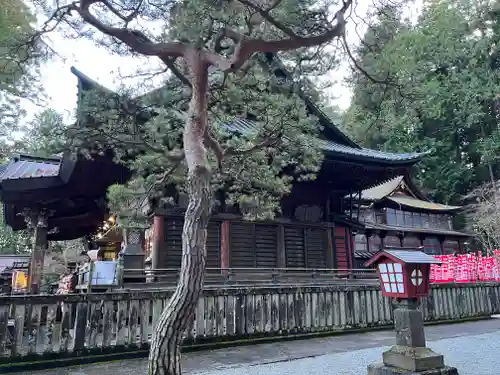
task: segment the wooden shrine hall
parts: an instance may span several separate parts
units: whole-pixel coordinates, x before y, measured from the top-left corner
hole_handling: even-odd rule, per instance
[[[82,156],[66,153],[59,157],[45,158],[26,155],[17,155],[12,157],[9,163],[1,167],[0,178],[0,198],[3,204],[4,221],[14,230],[31,229],[34,233],[34,246],[29,270],[30,290],[33,294],[39,291],[44,254],[49,241],[56,241],[77,239],[94,233],[107,216],[106,197],[107,188],[113,183],[125,183],[130,177],[130,172],[125,168],[114,163],[111,157],[97,155],[91,160]]]
[[[349,270],[353,268],[353,233],[364,227],[357,218],[346,214],[346,210],[352,210],[352,200],[346,203],[344,195],[355,194],[401,175],[407,175],[412,166],[425,155],[420,153],[395,154],[362,148],[340,131],[322,111],[305,94],[299,93],[310,113],[318,118],[321,131],[318,144],[324,153],[324,160],[315,181],[296,183],[290,194],[282,199],[281,215],[271,222],[246,222],[234,211],[215,211],[208,226],[207,255],[207,273],[252,272],[260,274],[277,269],[302,271],[319,270]],[[36,280],[40,271],[40,256],[45,248],[48,240],[67,240],[94,233],[107,215],[106,190],[111,184],[124,183],[130,178],[130,172],[125,167],[114,164],[111,150],[108,154],[89,159],[67,153],[57,158],[40,158],[24,155],[15,156],[0,175],[0,197],[3,203],[6,223],[15,230],[23,229],[30,225],[36,233],[31,268],[32,280]],[[145,266],[154,270],[179,270],[181,261],[181,237],[184,209],[183,200],[181,196],[174,205],[166,208],[151,207],[151,228],[146,230],[146,236],[133,232],[131,237],[125,236],[122,246],[129,248],[130,262],[124,265],[125,270],[144,270]],[[71,69],[78,79],[78,107],[87,93],[109,95],[110,91],[74,68]],[[230,132],[241,133],[258,125],[248,118],[241,117],[226,125]],[[78,118],[79,126],[96,126],[97,122],[88,116]],[[288,74],[284,68],[274,72],[287,78]],[[148,117],[138,119],[138,124],[146,122]],[[266,55],[270,64],[275,56]],[[100,239],[105,243],[108,233]]]
[[[318,118],[321,135],[318,143],[324,152],[325,158],[315,181],[296,183],[291,194],[282,199],[282,214],[273,221],[259,222],[248,222],[233,212],[214,212],[208,227],[207,252],[207,268],[212,272],[220,273],[230,269],[239,272],[279,269],[309,270],[314,269],[353,269],[353,232],[364,226],[356,219],[344,214],[347,208],[343,197],[347,194],[355,194],[401,175],[407,175],[411,167],[425,155],[420,153],[395,154],[362,148],[340,131],[322,111],[305,94],[299,93],[310,113]],[[144,248],[146,262],[154,270],[175,270],[180,268],[182,250],[181,237],[183,222],[184,206],[182,196],[173,206],[166,208],[151,207],[151,228],[147,230]],[[79,98],[84,97],[88,91],[109,96],[110,91],[78,70],[71,68],[78,79]],[[242,133],[259,125],[248,118],[241,117],[226,125],[228,130],[235,133]],[[275,70],[275,74],[289,78],[288,72],[284,68]],[[275,56],[267,54],[268,62],[276,65]]]
[[[465,243],[472,235],[455,229],[453,225],[453,217],[463,208],[433,202],[416,186],[409,176],[398,176],[393,179],[371,188],[362,191],[360,195],[345,197],[346,201],[352,198],[353,206],[348,215],[359,215],[359,220],[362,226],[355,236],[354,254],[355,266],[362,264],[380,250],[385,247],[399,247],[416,248],[421,247],[425,253],[433,255],[465,253]]]
[[[357,192],[391,178],[400,173],[407,173],[409,168],[420,159],[420,155],[396,155],[367,150],[343,139],[333,131],[324,142],[325,159],[316,180],[312,182],[297,183],[293,188],[291,194],[282,200],[282,214],[273,221],[261,222],[248,222],[236,214],[220,212],[214,214],[208,228],[207,251],[207,268],[238,269],[263,268],[270,269],[332,269],[345,270],[354,268],[353,257],[353,233],[363,228],[357,216],[351,217],[345,214],[346,204],[342,198],[348,192]],[[153,268],[176,268],[180,267],[182,246],[181,240],[183,221],[182,201],[178,206],[163,210],[156,210],[150,238],[152,242],[147,256],[151,258]],[[239,118],[238,123],[245,121]]]

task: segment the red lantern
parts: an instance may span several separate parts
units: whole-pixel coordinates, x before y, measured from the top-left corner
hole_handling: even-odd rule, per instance
[[[427,296],[429,292],[430,264],[440,264],[437,259],[421,251],[413,250],[385,250],[374,255],[364,266],[376,265],[383,295],[388,297],[409,299]]]

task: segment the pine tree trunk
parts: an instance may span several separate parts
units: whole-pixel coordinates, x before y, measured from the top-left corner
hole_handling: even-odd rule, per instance
[[[207,67],[198,53],[189,56],[186,60],[191,69],[192,77],[191,81],[193,88],[188,119],[185,125],[183,137],[184,149],[188,171],[187,181],[188,205],[186,210],[182,238],[182,259],[180,276],[176,290],[164,310],[153,334],[149,357],[149,375],[181,375],[180,354],[180,347],[182,343],[184,334],[191,324],[202,289],[205,270],[206,246],[207,227],[212,204],[211,171],[204,142],[204,137],[207,126],[207,105],[206,101],[208,82],[208,74]]]

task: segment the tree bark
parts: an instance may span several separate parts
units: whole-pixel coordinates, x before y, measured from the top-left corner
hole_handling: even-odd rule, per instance
[[[180,348],[186,330],[190,327],[202,289],[205,270],[207,227],[212,204],[211,171],[204,140],[207,127],[207,105],[208,67],[198,50],[184,57],[191,71],[191,81],[193,88],[188,117],[183,134],[184,151],[188,170],[187,182],[188,202],[186,211],[182,237],[182,261],[179,281],[176,290],[164,310],[153,335],[149,356],[149,375],[181,375],[180,354]]]

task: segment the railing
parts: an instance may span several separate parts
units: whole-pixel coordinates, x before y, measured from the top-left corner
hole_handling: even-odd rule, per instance
[[[230,286],[235,287],[249,285],[255,286],[262,285],[320,285],[331,284],[335,285],[348,283],[365,284],[372,284],[376,282],[376,273],[374,269],[322,269],[300,268],[207,268],[205,278],[205,287]],[[144,288],[146,283],[148,288],[152,286],[148,283],[155,283],[155,287],[172,287],[176,285],[179,275],[179,268],[168,268],[164,269],[127,269],[123,271],[122,282],[116,279],[114,283],[98,281],[109,280],[109,276],[102,278],[90,277],[98,282],[91,284],[92,289],[101,287],[110,288],[123,287],[127,289],[136,288]],[[84,289],[90,288],[88,275],[92,268],[86,267],[81,274],[79,288]]]
[[[164,307],[168,301],[172,291],[141,290],[141,291],[42,296],[20,296],[0,297],[0,364],[7,364],[26,357],[47,356],[51,358],[86,353],[122,352],[147,346]],[[383,297],[378,286],[354,285],[323,286],[218,288],[206,289],[199,300],[192,327],[186,334],[186,345],[218,341],[230,341],[245,338],[345,330],[354,328],[371,327],[392,324],[392,309],[389,298]],[[500,313],[500,285],[496,284],[434,285],[430,296],[422,300],[421,310],[426,321],[453,320],[496,314]]]

